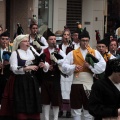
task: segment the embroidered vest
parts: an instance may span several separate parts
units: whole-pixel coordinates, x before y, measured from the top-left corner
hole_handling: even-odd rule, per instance
[[[73,60],[74,62],[72,63],[78,65],[83,66],[83,65],[85,61],[85,59],[84,59],[80,50],[80,48],[79,48],[75,50],[73,50]],[[87,72],[91,73],[91,70],[89,68],[85,67],[84,66],[81,72]],[[95,50],[89,47],[88,49],[89,53],[95,56]],[[76,70],[75,72],[77,72]]]
[[[16,49],[18,63],[18,66],[25,66],[26,60],[23,60],[21,59],[19,54],[17,50]]]
[[[50,53],[47,47],[45,50],[44,48],[44,52],[46,56],[45,61],[49,63],[50,65],[51,63],[50,57]],[[59,53],[60,49],[58,48],[56,48]]]
[[[60,71],[58,67],[58,65],[54,65],[54,67],[52,71],[50,70],[47,71],[49,72],[44,72],[44,79],[47,80],[54,80],[59,82],[60,80]],[[45,50],[44,48],[45,57],[46,55],[45,61],[49,63],[51,66],[52,63],[50,59],[50,53],[47,47]],[[57,48],[58,51],[58,53],[60,49]]]

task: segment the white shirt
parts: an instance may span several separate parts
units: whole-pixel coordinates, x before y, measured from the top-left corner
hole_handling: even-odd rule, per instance
[[[46,39],[42,36],[41,35],[40,42],[44,44],[46,46],[41,46],[42,49],[44,49],[48,47],[48,44]],[[30,43],[32,43],[34,39],[33,38],[32,39],[30,35]]]
[[[62,50],[65,54],[66,52],[66,50],[69,45],[62,44]]]
[[[112,59],[116,58],[113,54],[112,56],[111,54],[110,59]]]
[[[78,42],[79,43],[75,43],[73,40],[72,44],[74,45],[74,49],[78,49],[80,47],[80,43]]]
[[[1,52],[1,60],[3,56],[3,51],[7,51],[5,47],[5,49],[0,48]]]
[[[17,55],[16,51],[13,51],[11,55],[10,59],[9,63],[10,61],[10,68],[13,72],[15,74],[25,74],[25,71],[23,71],[23,68],[18,69],[19,65],[18,67],[18,62]],[[35,59],[35,58],[31,50],[29,48],[25,51],[21,49],[18,49],[18,51],[19,55],[22,60],[31,61]],[[47,72],[49,67],[49,64],[46,62],[45,61],[46,69],[43,68],[44,72]],[[40,54],[36,52],[36,51],[31,45],[32,50],[38,55],[40,56]]]
[[[59,53],[63,58],[64,59],[57,60],[57,64],[60,65],[62,65],[66,56],[66,54],[61,50],[60,49]],[[53,49],[48,48],[48,49],[50,53],[50,54],[55,51],[54,47]],[[43,52],[43,50],[42,50],[40,54],[44,53]]]
[[[62,71],[66,74],[70,75],[75,71],[75,67],[76,65],[72,63],[74,62],[73,59],[73,51],[71,51],[71,52],[67,54],[66,58],[63,63],[62,66]],[[95,74],[99,74],[105,71],[106,63],[104,59],[100,53],[96,50],[95,51],[95,57],[100,61],[98,63],[94,63],[94,67],[90,66],[89,69]],[[83,50],[80,48],[82,54],[85,60],[86,53],[87,55],[87,50]]]

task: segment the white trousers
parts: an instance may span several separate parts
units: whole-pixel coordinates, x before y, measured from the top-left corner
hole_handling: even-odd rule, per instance
[[[43,105],[43,111],[45,120],[49,120],[50,106],[51,105]],[[54,119],[52,120],[58,120],[59,107],[57,105],[56,107],[54,106],[51,108],[53,109],[53,113]]]
[[[82,109],[71,109],[72,117],[73,115],[73,120],[82,120],[81,115],[82,117],[82,113],[83,115],[84,120],[93,120],[93,116],[89,114],[88,110],[84,110],[83,108],[83,112],[81,111]]]

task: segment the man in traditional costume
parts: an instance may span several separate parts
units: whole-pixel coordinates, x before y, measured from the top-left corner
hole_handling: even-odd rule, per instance
[[[10,69],[9,58],[11,54],[12,46],[10,44],[10,40],[8,31],[3,32],[0,36],[0,103],[1,105],[1,101],[5,86],[7,81],[9,77],[11,72],[10,73]]]
[[[66,59],[65,58],[63,65],[62,63],[62,68],[63,72],[69,75],[73,74],[74,72],[74,76],[71,88],[70,99],[71,106],[73,118],[75,120],[79,120],[83,119],[81,117],[82,111],[83,109],[83,116],[85,120],[92,120],[92,116],[89,114],[88,109],[88,101],[92,84],[93,84],[93,74],[98,74],[102,73],[105,69],[106,65],[106,63],[102,56],[101,55],[98,51],[93,49],[88,45],[90,38],[89,33],[88,33],[85,28],[79,35],[80,42],[80,46],[78,49],[74,50],[67,54]],[[89,64],[91,60],[91,57],[88,62],[87,60],[86,62],[86,57],[89,52],[93,59],[93,55],[95,59],[99,60],[91,65]]]
[[[40,54],[36,52],[36,51],[31,45],[30,47],[29,39],[28,35],[19,35],[14,39],[13,46],[13,51],[10,58],[10,68],[12,72],[11,76],[10,77],[7,82],[4,92],[1,104],[0,116],[3,116],[3,118],[15,118],[15,120],[29,120],[27,119],[34,120],[40,120],[40,114],[42,110],[41,101],[41,97],[39,89],[39,83],[35,75],[35,73],[38,69],[39,67],[43,69],[43,71],[47,72],[49,67],[49,64],[45,62],[40,62],[36,63],[37,56],[40,57]]]
[[[44,49],[48,47],[48,44],[46,40],[42,35],[38,34],[38,24],[34,22],[31,22],[30,27],[30,35],[29,36],[30,44],[40,53],[42,49]]]
[[[97,44],[97,49],[101,54],[102,55],[106,62],[110,59],[112,59],[116,57],[114,56],[110,53],[107,52],[107,47],[109,46],[106,41],[105,39],[98,41]]]
[[[62,98],[61,95],[60,78],[61,73],[60,68],[60,67],[62,64],[64,60],[64,59],[66,56],[64,52],[56,47],[56,38],[55,34],[53,34],[48,28],[47,33],[47,38],[46,36],[48,44],[49,45],[48,48],[44,49],[43,52],[45,55],[46,56],[45,59],[49,64],[50,65],[49,70],[49,71],[45,73],[44,71],[43,75],[43,79],[41,87],[41,91],[42,99],[43,109],[45,120],[49,120],[49,112],[52,104],[53,114],[54,117],[53,120],[58,120],[59,107],[61,107]]]
[[[117,39],[116,40],[115,38],[111,40],[109,44],[109,53],[110,53],[116,57],[117,57],[118,54],[117,53],[118,44]]]
[[[72,40],[73,40],[72,44],[74,45],[74,49],[76,49],[80,47],[78,36],[79,35],[79,31],[77,30],[75,30],[72,35]]]
[[[71,113],[70,100],[70,96],[71,86],[73,78],[73,75],[65,77],[62,75],[61,76],[61,81],[60,79],[61,85],[62,99],[62,105],[59,112],[59,117],[62,117],[64,113],[65,110],[66,112],[66,118],[70,118],[71,117]],[[69,29],[65,29],[63,32],[62,37],[62,42],[63,43],[59,44],[59,48],[67,55],[68,53],[74,49],[74,45],[72,44],[71,37],[71,33]]]

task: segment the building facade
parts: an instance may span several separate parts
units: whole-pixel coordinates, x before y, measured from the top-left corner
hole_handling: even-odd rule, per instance
[[[30,22],[33,17],[38,20],[37,21],[41,31],[41,26],[46,25],[50,28],[51,28],[53,32],[56,32],[58,30],[63,30],[65,25],[69,24],[68,25],[68,27],[73,24],[74,28],[77,21],[80,21],[82,24],[82,28],[86,27],[90,34],[90,39],[91,37],[90,44],[92,47],[96,47],[96,41],[95,30],[99,30],[101,36],[101,40],[102,39],[104,35],[108,30],[108,21],[107,19],[109,18],[108,9],[109,3],[114,1],[112,0],[9,0],[0,0],[0,23],[3,27],[4,28],[9,30],[10,32],[11,38],[12,38],[17,28],[16,24],[20,22],[24,30],[24,33],[29,33],[29,26]],[[74,7],[77,5],[80,5],[80,7]],[[71,6],[72,11],[68,12],[70,9]],[[74,5],[70,6],[70,2],[72,5],[74,2]],[[73,12],[75,9],[76,13]],[[119,0],[115,0],[118,2],[119,2]],[[76,17],[73,15],[76,14]],[[71,20],[71,24],[70,22]]]

